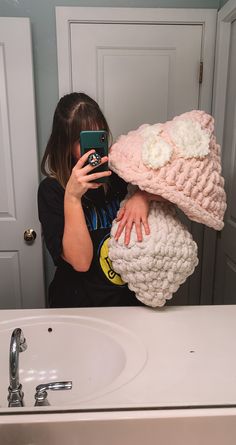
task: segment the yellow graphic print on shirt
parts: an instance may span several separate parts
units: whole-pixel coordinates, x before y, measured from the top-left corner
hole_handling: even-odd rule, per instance
[[[108,236],[103,242],[101,246],[100,251],[99,259],[101,267],[103,271],[106,276],[113,284],[118,285],[123,285],[125,284],[120,275],[115,272],[112,266],[112,263],[108,255],[108,243],[110,238]]]

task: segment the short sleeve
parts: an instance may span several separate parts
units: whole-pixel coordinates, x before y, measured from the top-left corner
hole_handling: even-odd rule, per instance
[[[121,178],[116,174],[113,172],[111,176],[111,183],[113,192],[115,192],[115,194],[118,194],[120,198],[120,200],[123,200],[127,193],[127,183]]]
[[[53,260],[55,265],[57,265],[60,259],[62,251],[62,240],[64,229],[64,190],[55,178],[45,178],[40,184],[38,190],[38,212],[39,218],[42,228],[43,235],[46,246]]]

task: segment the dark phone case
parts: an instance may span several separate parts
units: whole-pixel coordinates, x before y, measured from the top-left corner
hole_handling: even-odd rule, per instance
[[[81,131],[80,136],[80,144],[81,156],[93,148],[101,157],[108,155],[108,133],[104,130],[99,130],[97,131]],[[106,171],[108,170],[108,162],[93,169],[92,173]],[[109,177],[104,177],[91,182],[103,183],[108,181]]]

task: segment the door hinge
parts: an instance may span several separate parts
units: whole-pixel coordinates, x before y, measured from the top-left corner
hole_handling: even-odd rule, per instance
[[[200,61],[199,72],[199,84],[201,84],[203,80],[203,61]]]

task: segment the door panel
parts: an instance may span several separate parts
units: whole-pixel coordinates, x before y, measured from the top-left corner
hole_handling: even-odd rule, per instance
[[[8,220],[15,217],[15,206],[13,190],[13,173],[11,163],[10,136],[10,131],[8,115],[7,100],[6,94],[7,90],[6,78],[5,73],[5,67],[3,46],[1,44],[0,49],[0,148],[1,146],[0,155],[0,166],[1,170],[0,181],[0,188],[1,192],[0,197],[0,210],[1,218],[7,218]]]
[[[21,308],[21,290],[20,275],[19,260],[19,256],[18,252],[6,252],[0,251],[0,262],[1,284],[1,308],[5,308],[12,309]]]
[[[143,123],[153,123],[165,121],[182,112],[198,107],[199,95],[199,65],[201,57],[202,25],[167,25],[95,24],[71,23],[71,38],[72,83],[74,91],[85,91],[98,101],[108,119],[114,138]]]
[[[13,18],[0,18],[0,192],[0,308],[30,308],[44,306],[44,284],[41,235],[37,212],[37,197],[38,175],[35,118],[30,27],[29,20],[24,18],[17,19]],[[31,243],[24,242],[24,231],[29,228],[33,228],[37,234],[36,240]]]

